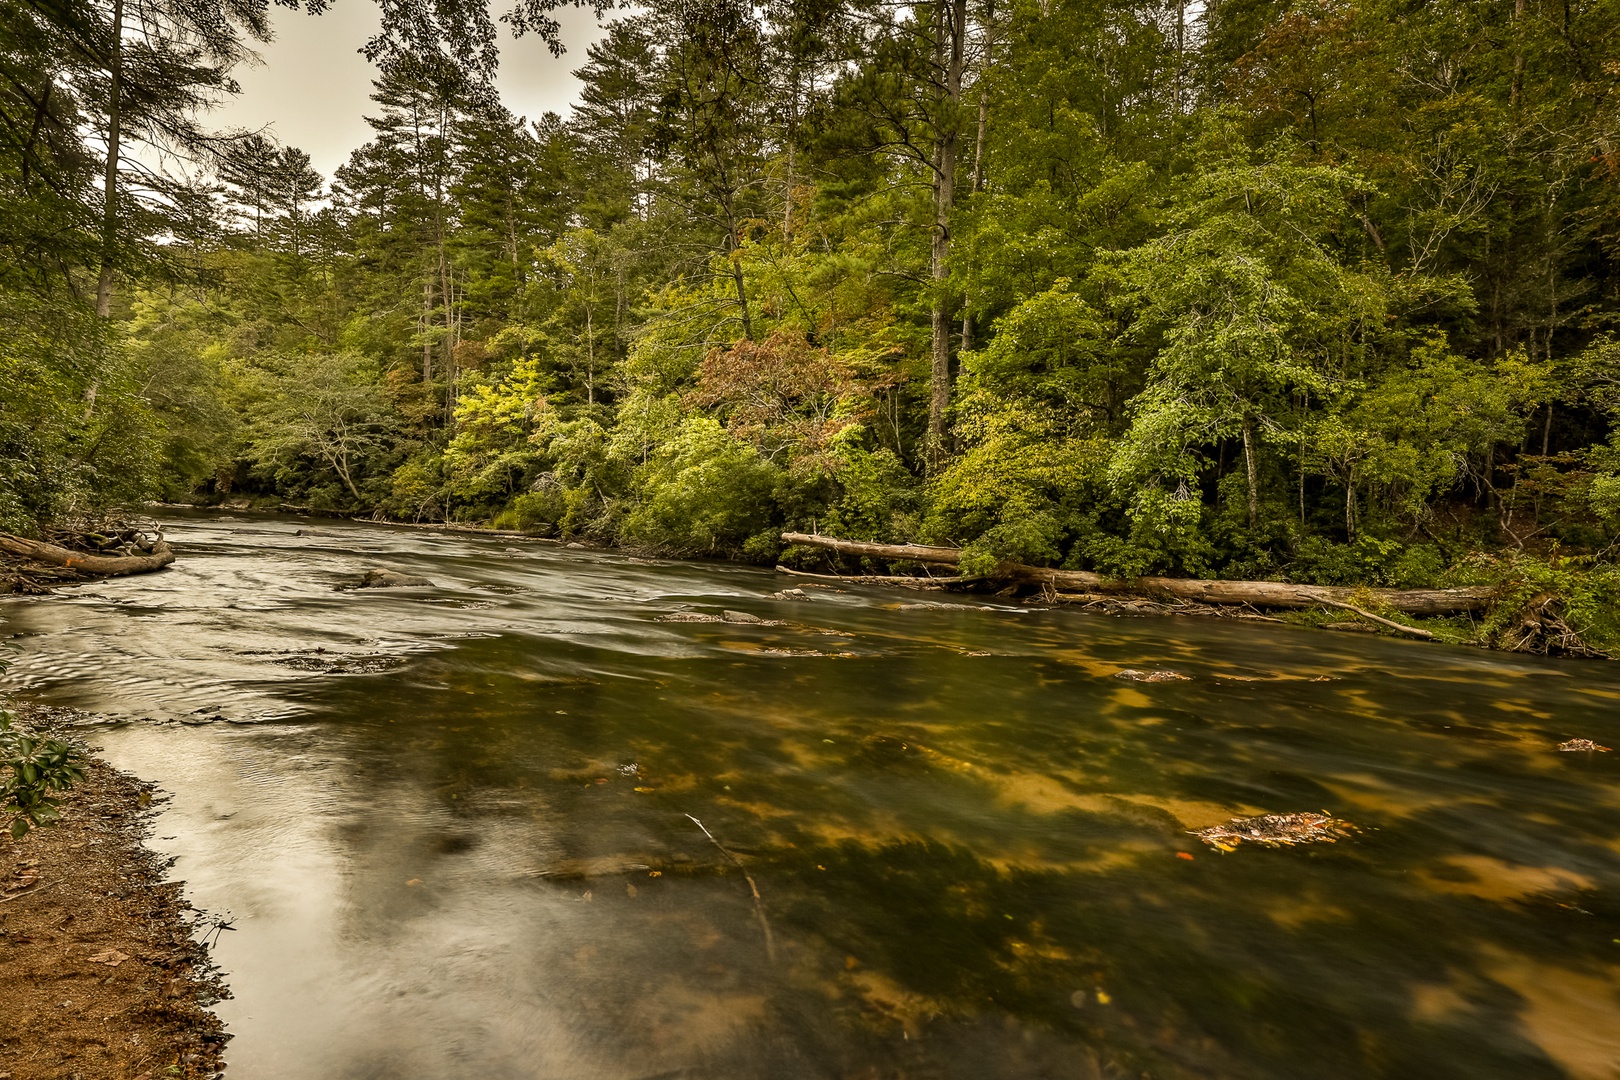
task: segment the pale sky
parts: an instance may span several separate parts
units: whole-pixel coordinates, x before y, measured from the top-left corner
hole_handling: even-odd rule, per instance
[[[325,14],[313,16],[273,6],[274,41],[258,47],[262,64],[241,66],[233,73],[243,92],[207,116],[209,127],[269,129],[280,142],[303,149],[327,179],[371,133],[362,116],[376,108],[368,98],[375,71],[357,51],[377,27],[377,9],[372,0],[337,0]],[[501,60],[497,82],[504,103],[513,113],[535,120],[548,110],[565,115],[580,85],[569,72],[586,63],[585,48],[601,34],[589,10],[567,9],[557,12],[567,53],[554,59],[539,38],[530,35],[513,42],[505,25],[501,26]]]

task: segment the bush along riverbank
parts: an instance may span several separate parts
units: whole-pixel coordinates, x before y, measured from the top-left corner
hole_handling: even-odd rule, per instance
[[[68,742],[83,777],[50,796],[59,804],[34,827],[11,829],[19,807],[12,801],[0,811],[0,931],[0,1076],[9,1080],[58,1080],[66,1077],[200,1080],[220,1076],[226,1034],[210,1006],[228,993],[194,933],[198,914],[182,898],[183,883],[168,880],[168,865],[145,846],[157,800],[153,786],[117,770],[88,752],[71,733],[85,718],[71,711],[12,703],[10,724],[37,749],[41,739]],[[17,775],[14,768],[0,765],[0,784]]]

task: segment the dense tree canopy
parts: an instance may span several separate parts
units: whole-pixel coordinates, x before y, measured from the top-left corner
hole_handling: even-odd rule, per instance
[[[1620,4],[1616,0],[1092,2],[795,3],[686,0],[610,22],[577,71],[585,86],[570,116],[513,117],[490,91],[492,26],[483,8],[387,6],[368,142],[327,182],[300,151],[251,135],[208,135],[199,111],[263,21],[263,6],[151,5],[151,39],[126,36],[123,98],[111,87],[108,33],[122,0],[6,8],[0,103],[0,270],[11,331],[0,351],[0,518],[14,529],[93,500],[147,494],[575,532],[662,551],[776,559],[784,527],[967,546],[970,567],[1008,558],[1129,575],[1158,572],[1417,585],[1478,571],[1492,551],[1607,560],[1620,519]],[[106,129],[122,103],[124,138],[159,141],[207,166],[217,183],[106,177]],[[555,38],[551,4],[531,0],[508,18]]]

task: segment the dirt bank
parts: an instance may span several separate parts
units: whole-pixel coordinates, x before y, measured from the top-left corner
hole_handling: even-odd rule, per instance
[[[60,825],[33,831],[20,841],[0,837],[0,1080],[155,1080],[175,1077],[197,1080],[219,1074],[226,1035],[209,1006],[226,993],[207,962],[206,949],[192,939],[194,913],[181,897],[182,883],[166,881],[165,865],[142,844],[151,829],[153,787],[92,758],[85,783],[64,797]],[[72,713],[8,703],[22,727],[62,732]]]

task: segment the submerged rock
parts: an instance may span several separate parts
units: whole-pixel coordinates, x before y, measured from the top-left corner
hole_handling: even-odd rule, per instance
[[[1599,745],[1589,739],[1572,739],[1558,745],[1557,750],[1565,752],[1611,752],[1609,747]]]
[[[356,588],[383,588],[433,586],[433,582],[425,578],[384,569],[373,569],[365,572]]]

